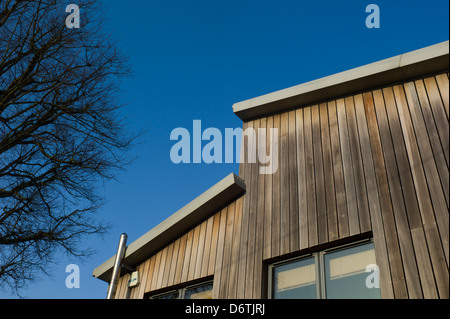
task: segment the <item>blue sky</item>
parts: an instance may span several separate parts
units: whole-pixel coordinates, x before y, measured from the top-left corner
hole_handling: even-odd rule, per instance
[[[118,41],[119,48],[129,56],[134,75],[123,82],[121,98],[126,105],[121,112],[129,118],[129,130],[146,129],[147,133],[142,138],[142,144],[133,149],[132,154],[139,157],[126,171],[119,173],[118,182],[108,182],[101,191],[108,202],[99,212],[98,218],[115,225],[103,238],[91,237],[81,244],[95,249],[99,252],[84,263],[61,256],[59,263],[48,269],[53,278],[44,277],[21,292],[26,298],[105,298],[108,284],[92,277],[92,270],[115,253],[120,234],[126,232],[130,243],[135,240],[231,172],[238,173],[238,164],[173,164],[170,159],[170,149],[176,143],[168,138],[174,128],[183,127],[191,131],[193,120],[201,120],[203,129],[213,127],[220,129],[241,127],[242,121],[232,113],[232,104],[244,100],[444,41],[449,39],[449,4],[447,0],[420,1],[411,0],[375,1],[227,0],[158,1],[150,0],[103,0],[103,13],[107,21],[103,27]],[[372,3],[379,5],[381,28],[369,30],[365,24],[366,16],[365,7]],[[67,289],[65,267],[71,263],[79,264],[81,277],[80,288]],[[0,298],[16,298],[0,292]]]

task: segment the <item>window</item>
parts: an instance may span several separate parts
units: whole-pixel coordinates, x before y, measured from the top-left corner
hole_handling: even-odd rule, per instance
[[[150,295],[150,299],[212,299],[212,295],[213,283],[212,281],[202,283],[198,284],[189,286],[175,290],[151,296]]]
[[[376,264],[373,243],[361,245],[324,254],[323,259],[325,270],[325,283],[326,297],[330,299],[373,299],[380,298],[380,289],[376,288],[368,288],[366,285],[366,278],[370,274],[366,272],[366,267],[372,264]]]
[[[274,268],[274,285],[276,288],[274,291],[274,298],[279,299],[311,299],[316,298],[317,291],[316,282],[316,273],[315,258],[313,257],[287,263]]]
[[[311,254],[303,257],[277,263],[270,266],[270,271],[271,297],[279,299],[310,299],[314,298],[365,299],[372,299],[381,298],[380,289],[366,284],[366,279],[373,272],[366,272],[367,266],[376,264],[373,242],[366,242]]]
[[[183,299],[212,299],[212,295],[213,283],[211,282],[209,283],[192,287],[189,287],[184,290],[184,294]]]

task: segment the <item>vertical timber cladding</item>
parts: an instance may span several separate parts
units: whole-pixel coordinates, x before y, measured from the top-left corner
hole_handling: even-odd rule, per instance
[[[245,194],[152,256],[136,268],[142,273],[140,286],[132,289],[127,288],[128,274],[122,277],[117,289],[116,298],[142,298],[144,293],[214,275],[213,298],[265,298],[264,286],[267,279],[264,273],[264,261],[338,241],[356,235],[372,231],[380,274],[382,298],[449,298],[449,92],[449,80],[447,72],[437,75],[361,93],[242,123],[244,128],[255,128],[257,139],[265,136],[258,134],[260,128],[278,128],[279,164],[276,173],[267,175],[259,174],[259,162],[249,157],[240,165],[239,174],[245,181],[247,190]],[[245,150],[249,144],[246,137],[243,142]],[[269,148],[269,133],[266,144]]]
[[[245,122],[243,128],[279,128],[279,169],[274,175],[259,175],[259,162],[253,163],[247,159],[240,167],[240,177],[245,180],[247,187],[243,205],[238,280],[238,298],[265,298],[261,284],[267,279],[263,277],[263,261],[371,231],[373,235],[380,274],[382,298],[448,298],[449,232],[449,81],[447,72],[438,75],[333,100],[266,117]],[[222,298],[231,297],[226,294],[218,294]],[[244,150],[249,142],[244,139]]]
[[[161,250],[156,253],[136,268],[141,275],[139,287],[130,289],[127,285],[130,274],[123,275],[118,283],[115,299],[142,299],[145,293],[159,290],[203,278],[209,278],[214,274],[214,283],[213,298],[217,298],[221,295],[231,296],[236,295],[236,280],[229,280],[237,276],[237,259],[239,255],[238,242],[234,239],[239,238],[241,222],[243,197],[240,197],[186,233]]]

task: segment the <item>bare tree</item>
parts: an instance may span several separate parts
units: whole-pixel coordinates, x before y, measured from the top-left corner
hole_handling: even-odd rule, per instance
[[[85,256],[90,252],[79,248],[79,240],[86,235],[100,233],[106,230],[106,225],[96,220],[95,213],[103,202],[97,188],[103,181],[113,178],[116,173],[127,161],[126,152],[130,147],[134,137],[125,131],[123,119],[119,117],[117,110],[120,106],[117,93],[119,80],[130,72],[126,66],[127,59],[117,52],[115,45],[102,30],[101,12],[94,1],[79,1],[81,23],[80,28],[68,28],[65,24],[66,14],[64,1],[52,0],[0,0],[0,287],[7,287],[17,291],[46,270],[48,264],[54,261],[55,253],[61,250],[76,256]]]

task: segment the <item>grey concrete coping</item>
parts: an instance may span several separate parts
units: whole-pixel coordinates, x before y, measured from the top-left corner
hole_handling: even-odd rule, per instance
[[[233,200],[244,193],[246,188],[244,181],[233,173],[232,173],[213,186],[142,236],[127,246],[123,263],[130,267],[135,267],[150,257],[151,255],[167,245],[181,235],[204,220],[209,216],[225,206]],[[109,282],[111,278],[115,255],[93,270],[93,276],[102,280]],[[115,247],[111,244],[111,248]]]
[[[442,71],[449,71],[449,40],[431,46],[349,70],[278,91],[233,104],[233,112],[241,119],[245,121],[316,103],[378,87],[407,80]]]

